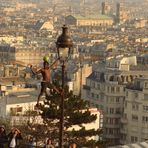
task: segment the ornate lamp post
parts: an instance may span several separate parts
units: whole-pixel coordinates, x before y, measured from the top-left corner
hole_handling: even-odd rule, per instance
[[[64,86],[65,80],[64,82],[65,74],[65,63],[67,60],[71,52],[71,49],[73,45],[72,40],[70,36],[68,30],[68,28],[65,24],[62,28],[62,33],[58,38],[56,43],[57,49],[58,57],[62,63],[62,88],[63,92],[61,96],[60,108],[61,110],[60,115],[60,119],[59,136],[59,148],[63,148],[63,141],[64,125]]]

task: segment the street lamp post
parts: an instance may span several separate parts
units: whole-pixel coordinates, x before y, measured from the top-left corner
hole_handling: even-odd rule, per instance
[[[63,141],[64,125],[64,87],[65,79],[64,81],[65,75],[65,63],[67,60],[71,52],[71,49],[73,45],[71,37],[69,35],[68,28],[65,24],[62,28],[62,33],[58,38],[56,43],[57,49],[58,57],[62,63],[62,89],[63,93],[61,94],[60,111],[60,119],[59,136],[59,148],[63,148]]]

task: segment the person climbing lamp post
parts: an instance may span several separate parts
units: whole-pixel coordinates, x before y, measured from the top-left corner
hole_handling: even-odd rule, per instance
[[[62,28],[62,33],[58,38],[56,44],[58,57],[60,60],[62,64],[62,89],[63,93],[61,94],[60,111],[60,118],[59,135],[59,148],[63,148],[63,142],[64,126],[64,89],[65,79],[64,81],[65,75],[65,63],[68,59],[69,56],[72,52],[71,51],[73,44],[72,40],[69,34],[68,28],[65,24]]]

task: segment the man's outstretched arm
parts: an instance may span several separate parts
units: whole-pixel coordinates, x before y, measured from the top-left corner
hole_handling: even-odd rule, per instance
[[[50,66],[50,68],[54,68],[52,67],[57,66],[57,63],[59,59],[58,57]]]
[[[35,75],[36,75],[40,73],[41,73],[42,70],[41,69],[37,71],[35,71],[32,69],[32,65],[30,66],[31,72]]]

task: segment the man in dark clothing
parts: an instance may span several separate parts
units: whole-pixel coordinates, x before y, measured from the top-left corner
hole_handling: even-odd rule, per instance
[[[0,126],[0,148],[4,148],[4,144],[8,142],[8,140],[6,134],[5,128],[2,124],[2,126]]]
[[[11,148],[17,148],[18,146],[18,140],[22,140],[23,138],[22,139],[21,133],[17,128],[13,128],[12,130],[8,135],[8,147]]]

